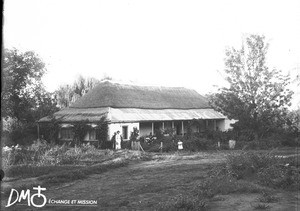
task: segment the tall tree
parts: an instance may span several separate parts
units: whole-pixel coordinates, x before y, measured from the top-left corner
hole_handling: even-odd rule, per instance
[[[85,94],[91,89],[95,87],[100,81],[94,78],[84,78],[83,76],[79,76],[76,80],[72,85],[66,85],[60,86],[56,92],[56,93],[58,104],[61,108],[67,107],[71,105],[74,101],[81,97]]]
[[[246,37],[240,49],[230,48],[226,50],[225,65],[226,80],[229,84],[229,88],[221,88],[218,93],[213,95],[210,102],[213,107],[222,112],[230,118],[238,120],[233,126],[236,129],[241,131],[246,130],[251,132],[256,139],[263,137],[266,134],[281,128],[286,124],[287,107],[289,106],[293,92],[286,88],[290,81],[288,76],[283,76],[280,70],[267,68],[266,57],[269,45],[265,41],[265,37],[258,35],[251,35]]]
[[[29,51],[24,53],[20,52],[16,49],[4,49],[4,59],[2,74],[3,74],[2,89],[1,95],[2,99],[1,104],[2,104],[1,109],[2,117],[6,118],[10,117],[18,120],[22,120],[27,118],[28,112],[35,106],[36,100],[36,93],[40,90],[41,86],[41,78],[44,74],[46,70],[45,65],[41,59],[33,52]]]
[[[3,58],[1,100],[1,117],[7,120],[9,119],[11,124],[15,124],[10,129],[10,133],[18,132],[19,134],[17,138],[23,138],[29,130],[34,133],[34,125],[35,121],[42,117],[50,114],[56,111],[57,108],[55,100],[52,95],[45,90],[41,81],[42,77],[46,71],[45,64],[38,55],[31,51],[21,52],[16,49],[5,49],[4,52]],[[28,131],[23,133],[22,131]]]

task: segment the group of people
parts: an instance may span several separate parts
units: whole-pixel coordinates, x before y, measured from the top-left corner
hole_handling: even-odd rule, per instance
[[[117,131],[114,136],[114,141],[113,139],[114,142],[113,147],[116,151],[117,150],[121,149],[122,135],[121,137],[120,131]]]
[[[114,136],[113,141],[113,147],[116,151],[117,150],[121,149],[121,144],[123,139],[120,133],[120,131],[117,131]],[[151,134],[153,133],[150,133],[150,137],[149,135],[145,140],[147,143],[151,143],[153,139],[156,139],[156,137]],[[180,141],[176,144],[178,144],[178,149],[181,150],[183,149],[183,143],[184,142]]]

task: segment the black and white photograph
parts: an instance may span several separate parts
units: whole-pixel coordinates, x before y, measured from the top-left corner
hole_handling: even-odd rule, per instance
[[[38,210],[139,211],[253,211],[257,210],[288,211],[300,211],[300,0],[294,0],[73,0],[4,0],[2,16],[1,99],[1,210],[24,211]]]

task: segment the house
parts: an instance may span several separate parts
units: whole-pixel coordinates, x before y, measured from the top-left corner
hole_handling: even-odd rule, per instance
[[[129,140],[133,128],[137,128],[140,132],[140,136],[154,135],[157,130],[165,131],[172,128],[177,135],[184,135],[187,131],[187,127],[190,121],[197,119],[199,124],[192,126],[193,132],[200,132],[208,129],[225,131],[229,126],[228,121],[225,116],[211,108],[208,104],[206,99],[195,91],[190,89],[183,88],[142,86],[118,84],[107,81],[101,83],[75,102],[69,107],[61,110],[53,115],[59,120],[60,126],[59,139],[64,140],[72,140],[73,134],[72,128],[74,123],[85,120],[87,120],[92,129],[88,131],[84,139],[86,141],[96,141],[95,123],[101,119],[104,115],[108,121],[108,138],[111,139],[115,132],[120,131],[124,140]],[[49,117],[45,117],[39,120],[39,125],[50,121]]]

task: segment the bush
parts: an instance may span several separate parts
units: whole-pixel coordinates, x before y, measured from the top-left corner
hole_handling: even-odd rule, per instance
[[[254,184],[254,183],[242,180],[238,180],[235,178],[227,174],[220,174],[218,175],[212,175],[208,178],[207,178],[200,183],[198,185],[196,189],[198,195],[207,198],[211,198],[218,194],[227,195],[227,194],[236,193],[259,193],[266,189],[264,188],[263,188],[258,185]]]
[[[161,150],[161,141],[163,144],[163,152],[169,152],[176,151],[177,149],[177,139],[170,136],[162,136],[162,138],[158,139],[158,138],[155,140],[150,141],[152,142],[147,142],[142,138],[140,138],[140,141],[141,145],[145,151],[152,152],[160,152]]]
[[[100,144],[100,149],[113,149],[113,141],[103,141],[101,145]]]
[[[124,149],[131,149],[131,140],[129,141],[122,141],[121,144],[121,148]]]
[[[183,150],[192,151],[198,151],[203,150],[216,149],[217,145],[216,141],[210,140],[204,138],[199,134],[194,134],[189,137],[185,136],[186,137],[178,136],[161,136],[161,138],[158,138],[149,142],[146,142],[144,138],[140,138],[141,144],[143,148],[145,151],[154,152],[160,152],[161,141],[163,144],[163,152],[173,152],[178,150],[178,142],[181,141],[183,142]]]
[[[216,148],[216,144],[211,140],[205,139],[207,138],[202,138],[192,137],[192,138],[188,140],[184,140],[183,143],[183,147],[185,150],[192,151],[206,150]]]
[[[247,177],[251,177],[252,175],[257,173],[262,169],[274,164],[275,161],[274,156],[269,153],[263,154],[264,153],[250,152],[241,152],[243,153],[227,155],[226,160],[226,165],[228,173],[238,179],[246,178]]]
[[[267,186],[275,188],[290,189],[299,190],[300,178],[299,170],[295,167],[292,167],[280,165],[276,164],[278,165],[273,165],[261,170],[258,174],[258,179],[261,184]]]
[[[234,154],[227,156],[226,163],[225,173],[238,179],[245,179],[254,178],[260,184],[270,187],[274,188],[291,189],[299,189],[300,179],[300,173],[298,169],[299,164],[296,158],[287,158],[283,159],[274,155],[270,151],[269,153],[243,152],[238,154]]]

